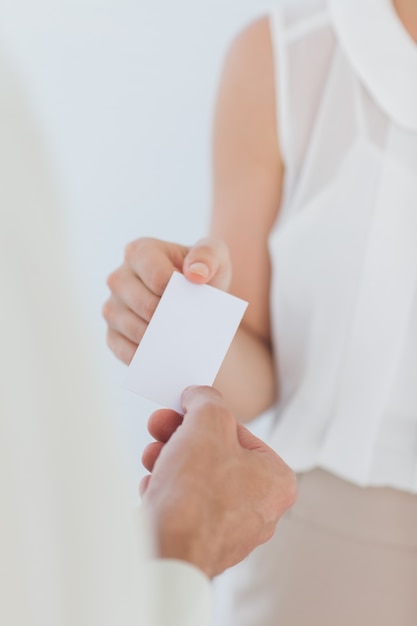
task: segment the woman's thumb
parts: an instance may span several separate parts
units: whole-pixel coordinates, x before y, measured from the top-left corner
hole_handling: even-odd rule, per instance
[[[225,291],[229,290],[231,279],[231,262],[229,252],[225,243],[220,240],[212,238],[206,238],[197,242],[189,251],[184,260],[183,267],[183,272],[186,278],[194,283],[201,284],[209,284]]]

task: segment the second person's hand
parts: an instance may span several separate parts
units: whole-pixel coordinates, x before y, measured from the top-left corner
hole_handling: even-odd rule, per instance
[[[227,246],[221,241],[210,238],[203,239],[191,247],[150,238],[140,238],[126,245],[123,264],[108,276],[107,283],[111,293],[103,307],[103,316],[107,323],[107,343],[115,356],[125,363],[129,364],[164,291],[173,271],[182,272],[187,279],[198,284],[208,284],[227,291],[230,285],[232,268]]]
[[[242,560],[256,547],[270,539],[281,516],[294,504],[296,496],[296,481],[293,472],[277,454],[236,420],[226,405],[221,394],[211,387],[189,387],[182,395],[183,417],[168,409],[157,410],[150,418],[148,428],[155,441],[147,446],[142,457],[143,464],[150,473],[141,480],[140,491],[151,518],[161,557],[185,560],[197,566],[211,578]]]

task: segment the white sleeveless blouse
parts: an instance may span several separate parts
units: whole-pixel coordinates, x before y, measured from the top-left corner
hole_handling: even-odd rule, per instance
[[[270,23],[275,52],[279,137],[286,169],[283,205],[269,241],[272,267],[271,299],[273,331],[280,388],[280,399],[272,436],[273,446],[297,472],[319,466],[359,485],[385,485],[417,493],[417,46],[402,25],[389,0],[330,0],[271,12]]]

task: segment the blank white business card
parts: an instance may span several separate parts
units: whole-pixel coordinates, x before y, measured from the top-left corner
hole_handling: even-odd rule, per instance
[[[192,385],[212,385],[247,307],[247,302],[208,285],[197,285],[190,282],[180,273],[174,272],[165,290],[129,367],[123,385],[127,389],[166,408],[171,408],[182,414],[181,395],[186,387]]]

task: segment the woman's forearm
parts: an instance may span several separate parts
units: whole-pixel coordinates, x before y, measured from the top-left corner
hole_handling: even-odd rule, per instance
[[[245,422],[253,419],[272,406],[276,399],[277,393],[277,385],[272,352],[270,347],[242,324],[238,331],[217,377],[214,386],[223,394],[230,409],[240,421]]]

